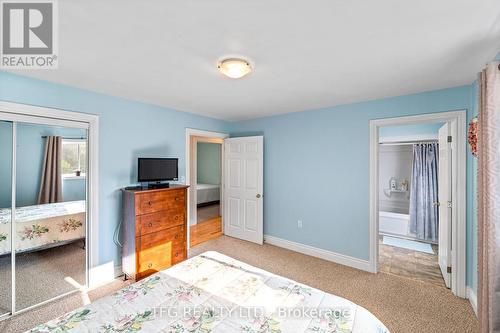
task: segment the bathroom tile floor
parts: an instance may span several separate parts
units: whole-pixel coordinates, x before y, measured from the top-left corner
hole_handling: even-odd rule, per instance
[[[438,263],[438,249],[437,245],[432,245],[435,254],[429,254],[412,250],[386,245],[382,243],[382,237],[379,237],[379,271],[390,274],[440,286],[445,287],[444,281],[442,277]]]

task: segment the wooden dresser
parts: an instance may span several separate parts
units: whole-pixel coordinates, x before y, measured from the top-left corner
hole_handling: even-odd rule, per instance
[[[125,278],[130,278],[138,280],[171,266],[186,259],[187,225],[187,214],[186,210],[187,196],[187,186],[171,186],[170,188],[137,190],[122,189],[123,211],[123,241],[122,268],[125,274]]]

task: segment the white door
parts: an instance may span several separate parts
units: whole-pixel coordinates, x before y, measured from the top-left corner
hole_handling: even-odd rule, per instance
[[[224,219],[224,232],[226,235],[261,244],[263,243],[263,136],[254,136],[252,137],[245,137],[225,139],[225,158],[224,156],[225,176]]]
[[[451,143],[447,141],[450,134],[449,124],[444,124],[439,130],[439,150],[438,183],[439,211],[439,228],[438,253],[439,265],[446,285],[449,289],[451,286],[451,276],[449,268],[451,267],[451,216],[452,210],[449,204],[452,200],[451,196],[452,182],[452,171],[451,164],[452,158]]]

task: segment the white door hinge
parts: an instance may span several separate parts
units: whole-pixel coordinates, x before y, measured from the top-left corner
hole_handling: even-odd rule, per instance
[[[447,208],[452,208],[452,201],[447,201]]]

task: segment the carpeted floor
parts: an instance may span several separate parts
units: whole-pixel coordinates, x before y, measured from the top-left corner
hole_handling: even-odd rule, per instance
[[[85,252],[82,241],[77,242],[48,249],[34,252],[19,254],[16,257],[16,307],[17,311],[55,297],[73,290],[78,289],[78,285],[85,285]],[[10,312],[11,302],[11,260],[10,256],[5,256],[0,258],[0,281],[4,281],[0,286],[0,314]]]
[[[274,273],[287,277],[350,300],[368,309],[384,323],[392,333],[414,333],[478,332],[477,320],[468,301],[456,297],[447,289],[431,284],[382,273],[372,274],[294,252],[266,244],[262,246],[228,237],[222,237],[209,241],[191,249],[191,256],[210,250],[214,250]],[[75,294],[62,300],[56,301],[28,313],[19,315],[0,323],[0,332],[20,332],[64,313],[84,304],[87,294]],[[113,283],[88,294],[91,301],[110,293],[124,286],[124,282],[117,280]]]
[[[478,323],[469,301],[454,296],[448,289],[428,283],[413,280],[383,273],[374,274],[358,270],[270,245],[266,244],[262,246],[228,237],[222,236],[191,249],[191,255],[196,255],[208,250],[214,250],[268,271],[280,275],[345,298],[368,309],[384,323],[392,333],[448,333],[478,332]]]
[[[110,294],[118,290],[131,283],[130,279],[125,282],[121,279],[116,279],[115,281],[88,293],[76,293],[61,299],[52,302],[24,313],[22,313],[0,322],[0,332],[5,333],[17,333],[24,332],[40,324],[64,314],[77,308],[86,305],[90,301],[95,301],[95,300]]]

